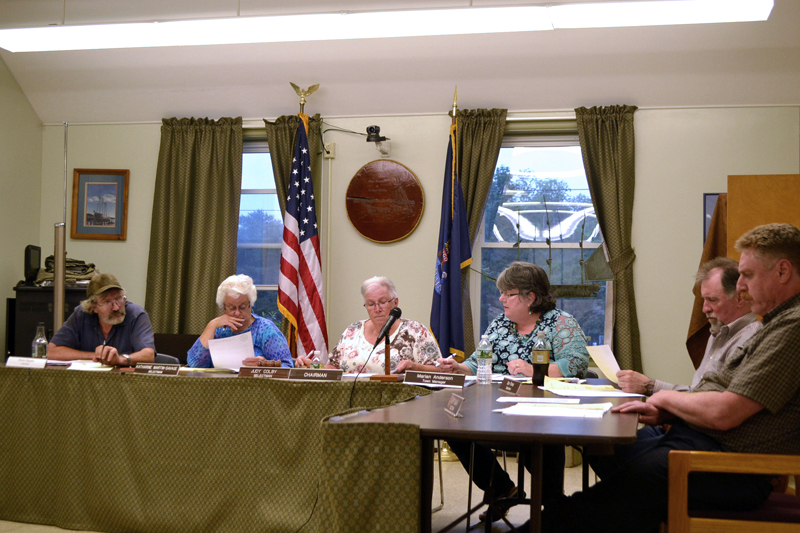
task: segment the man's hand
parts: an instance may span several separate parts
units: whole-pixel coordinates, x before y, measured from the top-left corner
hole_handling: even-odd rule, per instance
[[[625,403],[611,409],[612,412],[627,413],[638,413],[640,422],[647,425],[659,425],[671,418],[669,413],[663,411],[651,403],[642,402],[637,400]]]
[[[100,362],[105,365],[112,366],[128,366],[128,359],[119,354],[116,348],[112,346],[100,345],[95,349],[95,353],[93,357],[93,362]]]
[[[653,380],[642,374],[631,370],[620,370],[616,375],[620,387],[624,392],[640,394],[652,394]],[[648,384],[650,385],[648,389]]]

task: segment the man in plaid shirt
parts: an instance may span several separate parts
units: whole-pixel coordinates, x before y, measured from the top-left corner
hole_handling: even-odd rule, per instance
[[[800,454],[800,295],[800,229],[788,224],[769,224],[752,229],[737,241],[736,247],[741,253],[737,289],[743,297],[752,301],[751,311],[763,317],[763,327],[744,345],[731,355],[717,373],[706,374],[702,382],[690,392],[669,390],[659,391],[644,402],[630,402],[615,408],[615,412],[639,413],[641,422],[650,425],[669,423],[673,426],[662,438],[618,470],[589,489],[546,505],[542,516],[542,530],[546,532],[655,532],[667,515],[668,454],[671,449],[761,453]],[[739,509],[757,508],[766,500],[772,488],[769,477],[732,474],[695,473],[691,477],[689,503],[692,508]]]

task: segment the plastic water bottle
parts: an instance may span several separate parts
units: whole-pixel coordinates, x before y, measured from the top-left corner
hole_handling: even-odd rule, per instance
[[[480,384],[491,384],[492,378],[493,350],[492,345],[488,339],[488,335],[483,335],[477,349],[477,359],[478,363],[477,372],[477,382]]]
[[[47,358],[47,350],[48,342],[45,333],[45,326],[43,322],[39,322],[37,328],[35,337],[32,343],[32,358]]]
[[[320,352],[319,350],[316,350],[312,352],[311,365],[311,367],[315,369],[320,369],[324,366],[322,362],[321,363]]]
[[[533,378],[532,380],[534,385],[543,385],[544,381],[544,377],[548,375],[548,370],[550,362],[551,348],[550,342],[545,338],[545,332],[541,331],[537,333],[537,338],[533,345],[531,359],[533,367]]]

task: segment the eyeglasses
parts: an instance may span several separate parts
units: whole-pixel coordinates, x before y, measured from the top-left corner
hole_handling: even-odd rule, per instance
[[[239,306],[231,306],[225,305],[223,306],[224,312],[229,313],[233,313],[237,311],[244,315],[252,305],[248,302]]]
[[[127,296],[122,296],[112,300],[108,300],[101,302],[97,303],[98,307],[109,309],[112,309],[114,305],[120,308],[124,306],[127,299]]]
[[[507,291],[501,291],[500,295],[500,299],[501,298],[509,299],[516,296],[519,296],[520,292],[510,293]]]
[[[380,300],[377,302],[372,302],[364,304],[365,307],[370,310],[374,309],[376,305],[377,306],[384,308],[396,300],[396,298],[393,298],[389,300]]]

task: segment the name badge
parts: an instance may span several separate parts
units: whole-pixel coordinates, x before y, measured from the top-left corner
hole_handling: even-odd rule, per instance
[[[343,371],[340,369],[301,369],[295,368],[290,370],[289,379],[296,380],[334,381],[342,381]]]
[[[501,382],[499,389],[500,391],[514,395],[518,395],[518,391],[522,384],[522,382],[513,380],[507,377]]]
[[[463,388],[466,376],[462,374],[440,373],[413,371],[408,371],[405,374],[404,384],[411,384],[449,388]]]
[[[45,368],[48,359],[42,358],[20,357],[14,356],[10,356],[7,360],[5,364],[6,367],[19,368]]]
[[[465,399],[465,398],[453,392],[445,408],[444,409],[446,413],[454,417],[463,417],[459,414]]]
[[[137,363],[134,372],[136,374],[166,375],[178,375],[180,364],[167,364],[145,363]]]
[[[291,369],[279,367],[241,367],[239,370],[238,377],[247,377],[271,379],[288,379],[290,374]]]

